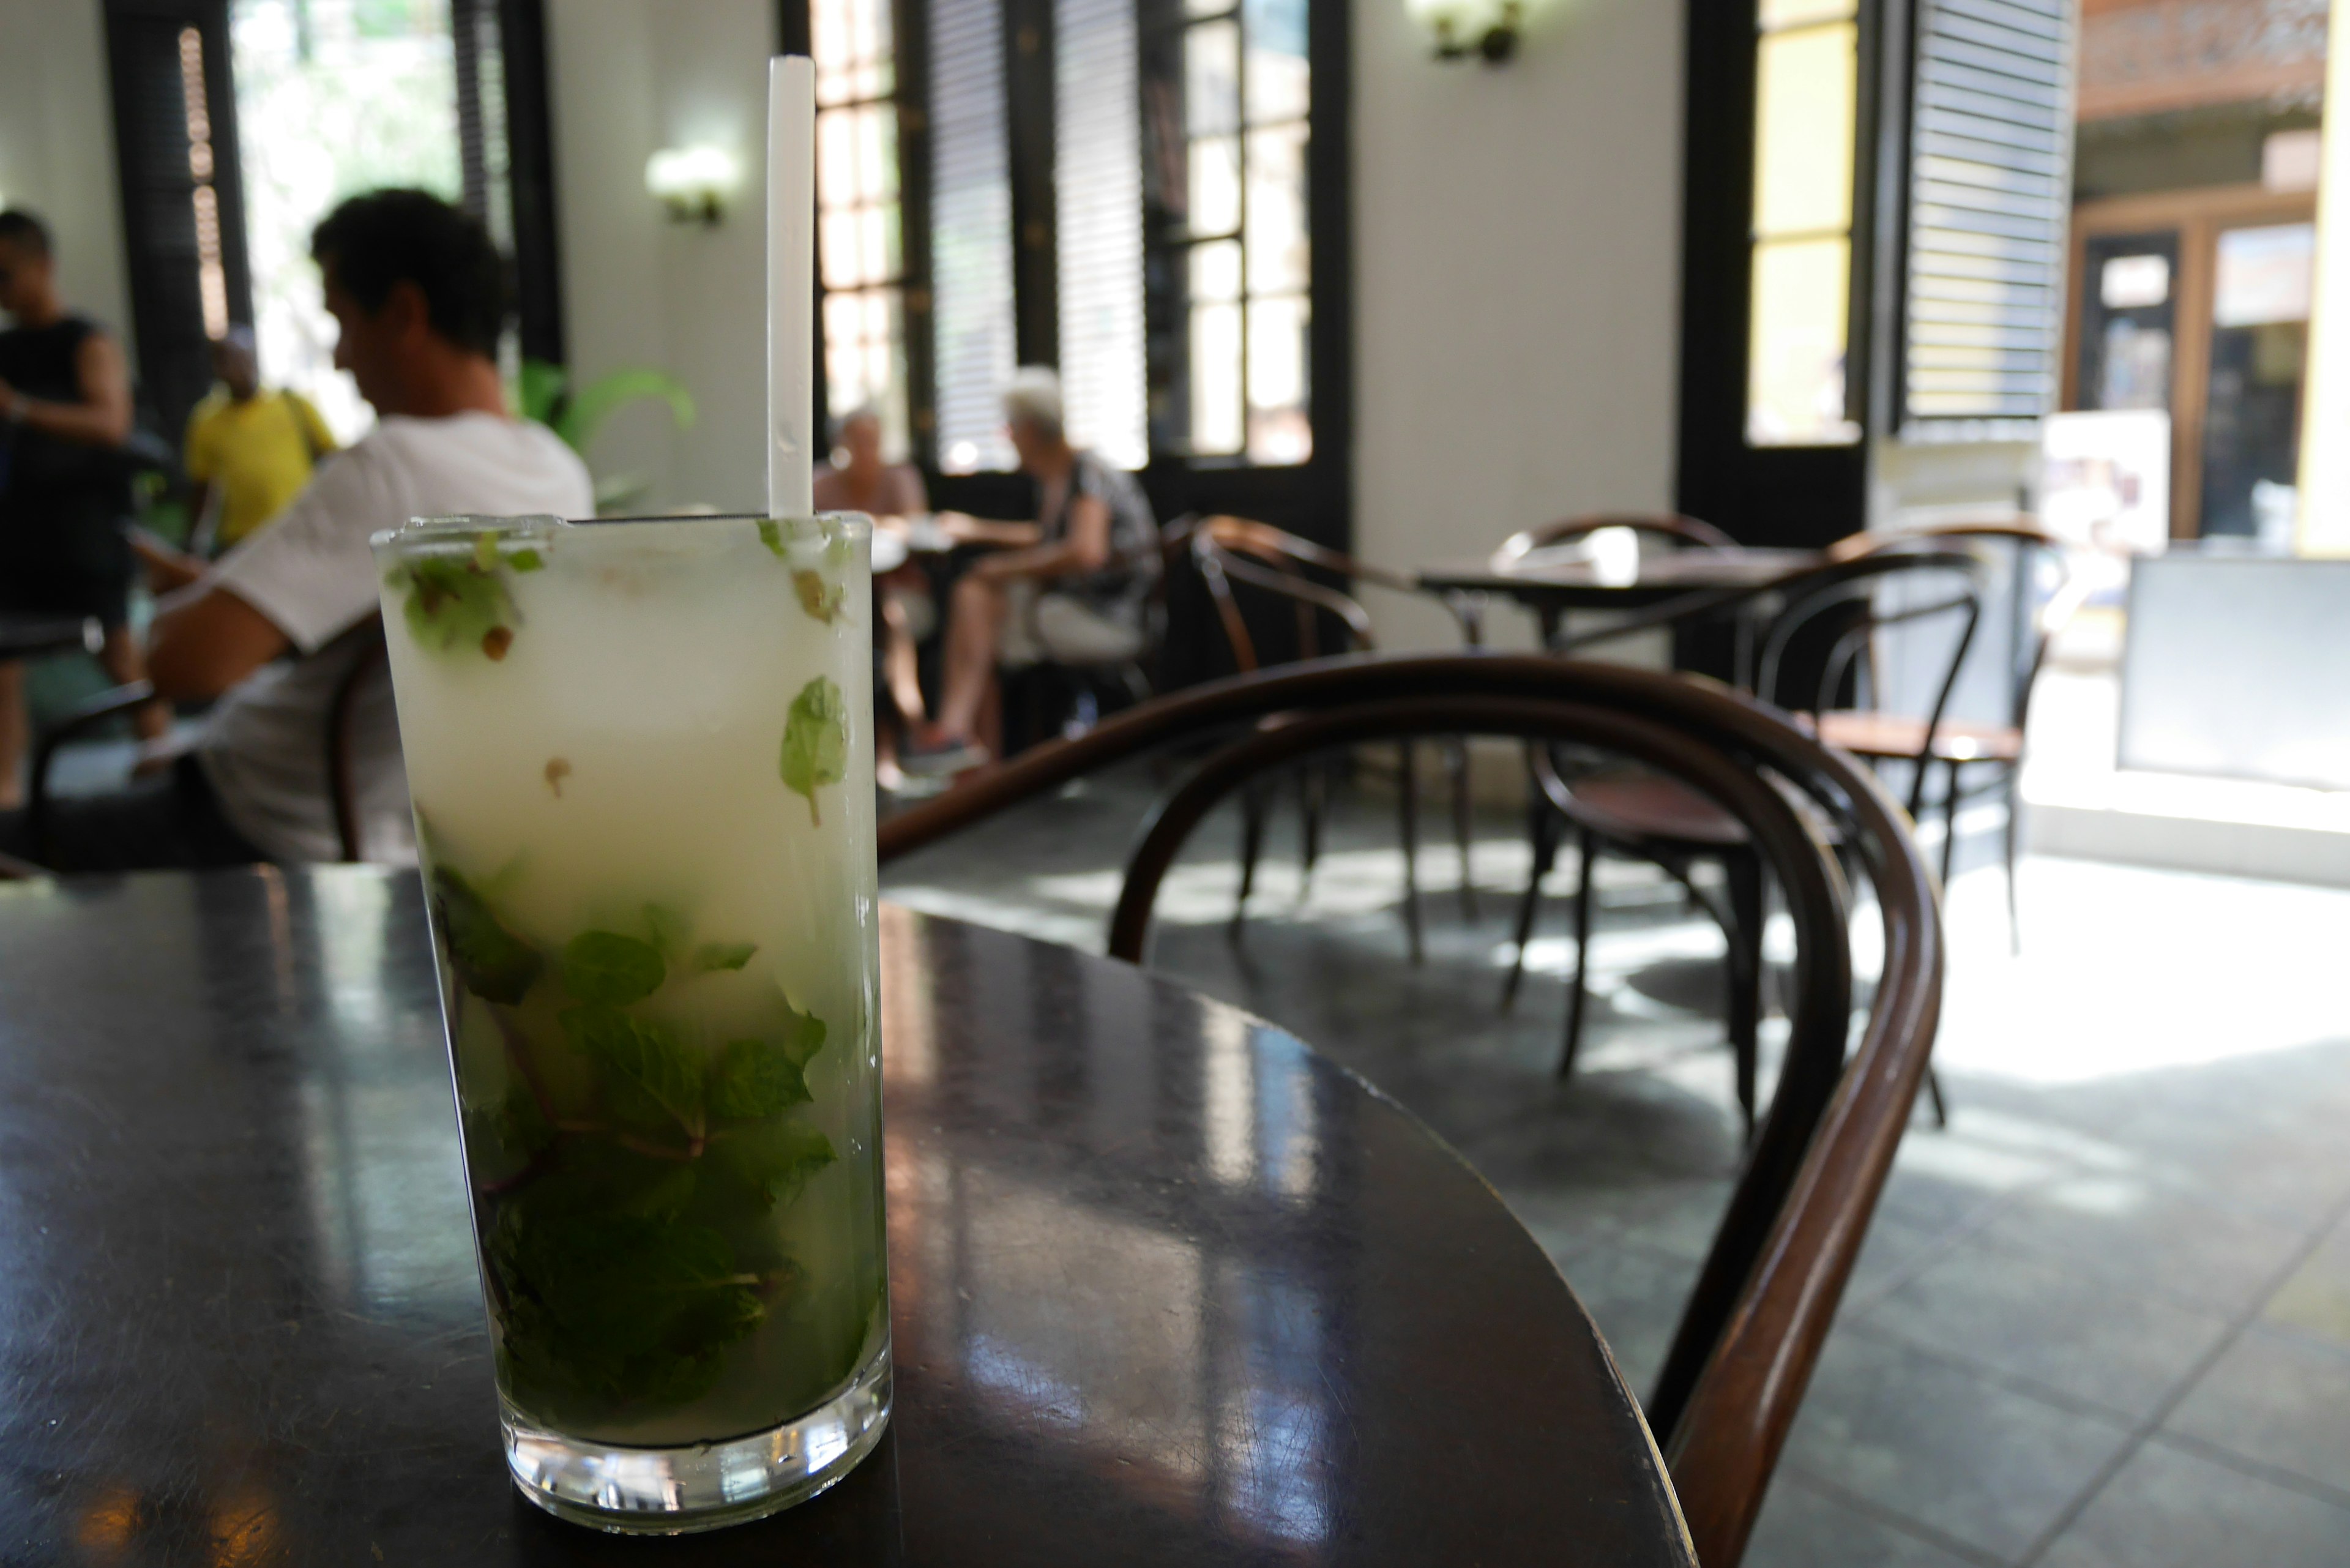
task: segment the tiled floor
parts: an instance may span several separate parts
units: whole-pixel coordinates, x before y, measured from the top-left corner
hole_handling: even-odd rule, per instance
[[[2033,1563],[2066,1568],[2350,1563],[2350,1007],[2340,986],[2350,945],[2350,894],[2037,859],[2023,867],[2024,954],[2010,956],[1999,871],[1962,870],[1950,898],[1953,956],[1939,1060],[1955,1107],[1950,1128],[1914,1125],[1747,1561],[1759,1568]],[[1514,1016],[1496,1014],[1511,894],[1527,862],[1507,820],[1489,823],[1474,854],[1477,918],[1461,909],[1454,851],[1423,841],[1429,959],[1405,962],[1391,805],[1352,801],[1305,895],[1295,872],[1294,816],[1279,821],[1244,945],[1230,942],[1232,825],[1211,824],[1162,894],[1156,964],[1283,1023],[1399,1096],[1477,1163],[1559,1262],[1637,1384],[1652,1377],[1723,1199],[1738,1150],[1717,1013],[1720,938],[1639,867],[1607,864],[1594,955],[1598,1002],[1576,1079],[1553,1082],[1568,947],[1554,901]],[[1118,777],[908,859],[884,880],[905,901],[1097,949],[1148,781]]]

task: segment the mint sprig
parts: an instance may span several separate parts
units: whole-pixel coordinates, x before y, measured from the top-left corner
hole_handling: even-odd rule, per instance
[[[847,710],[841,690],[831,679],[820,676],[807,682],[790,705],[781,750],[780,773],[785,787],[807,798],[813,825],[822,826],[816,791],[825,784],[838,784],[845,778],[847,760]]]

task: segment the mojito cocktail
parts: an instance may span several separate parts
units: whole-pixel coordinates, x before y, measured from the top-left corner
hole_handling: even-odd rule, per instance
[[[546,518],[425,521],[375,538],[392,676],[431,916],[510,1463],[525,1493],[556,1512],[609,1529],[677,1531],[754,1517],[812,1494],[845,1473],[878,1441],[890,1401],[879,1075],[868,525],[859,517],[719,517],[567,524]]]

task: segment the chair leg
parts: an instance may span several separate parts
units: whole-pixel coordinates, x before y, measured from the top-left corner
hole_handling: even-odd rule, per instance
[[[1940,884],[1946,905],[1954,868],[1955,849],[1959,834],[1958,825],[1960,765],[1956,762],[1946,764],[1945,838],[1940,853]]]
[[[1253,882],[1262,845],[1267,805],[1263,794],[1255,785],[1244,787],[1242,794],[1243,836],[1241,857],[1241,881],[1232,921],[1232,929],[1236,934],[1245,919],[1246,907],[1253,888]]]
[[[1309,886],[1318,861],[1327,791],[1327,775],[1319,763],[1309,763],[1299,774],[1302,827],[1301,861],[1301,899]]]
[[[1569,992],[1564,1042],[1556,1076],[1562,1081],[1571,1075],[1579,1051],[1587,1001],[1591,909],[1596,896],[1593,872],[1597,846],[1596,836],[1587,828],[1578,826],[1576,836],[1577,861],[1573,902],[1575,967]]]
[[[1424,959],[1423,936],[1417,880],[1417,812],[1416,743],[1408,740],[1399,743],[1400,786],[1399,791],[1399,833],[1404,862],[1404,909],[1409,955],[1412,964],[1419,965]]]
[[[2021,957],[2021,935],[2017,878],[2017,856],[2019,837],[2020,765],[2008,764],[2004,781],[2006,816],[2002,837],[2002,846],[2008,913],[2010,918],[2012,955]]]
[[[1761,1000],[1761,962],[1763,919],[1762,868],[1759,857],[1751,851],[1735,849],[1723,857],[1732,929],[1726,931],[1729,950],[1727,1008],[1730,1043],[1735,1058],[1736,1089],[1746,1136],[1751,1142],[1755,1128]]]
[[[1452,800],[1455,835],[1460,858],[1460,899],[1464,919],[1472,922],[1478,919],[1478,909],[1472,876],[1473,810],[1469,746],[1465,737],[1449,743],[1448,755],[1451,769]]]
[[[1926,1075],[1926,1084],[1937,1129],[1947,1129],[1949,1123],[1948,1110],[1943,1088],[1937,1071],[1929,1064]]]
[[[1523,978],[1526,951],[1538,907],[1541,885],[1555,863],[1558,835],[1558,821],[1544,800],[1537,796],[1530,805],[1529,836],[1533,852],[1530,877],[1519,905],[1513,937],[1513,958],[1504,983],[1500,1011],[1505,1014],[1511,1010]]]

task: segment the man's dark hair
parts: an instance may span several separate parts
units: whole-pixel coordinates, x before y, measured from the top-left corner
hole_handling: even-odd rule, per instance
[[[0,241],[11,243],[40,257],[49,257],[53,253],[53,240],[47,225],[33,213],[23,209],[12,208],[0,212]]]
[[[484,225],[473,216],[422,190],[384,189],[352,197],[337,206],[314,230],[310,253],[322,266],[331,265],[335,280],[369,313],[380,311],[397,283],[411,283],[424,297],[432,328],[457,348],[494,358],[507,307],[506,267]]]

